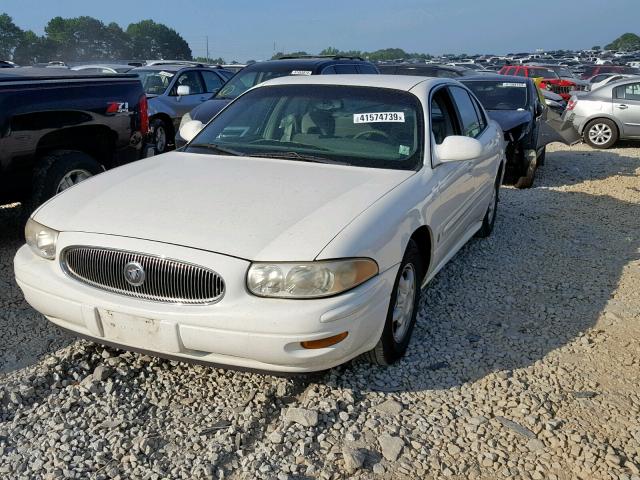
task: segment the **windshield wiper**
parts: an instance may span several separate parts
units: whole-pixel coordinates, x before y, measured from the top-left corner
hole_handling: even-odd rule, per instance
[[[203,148],[215,151],[223,154],[237,156],[244,156],[246,153],[241,152],[221,146],[217,144],[209,143],[197,143],[188,145],[189,148]]]
[[[328,164],[345,165],[350,165],[347,163],[338,161],[317,156],[305,154],[301,154],[297,152],[292,151],[290,152],[265,152],[253,153],[247,156],[254,157],[272,158],[281,159],[288,159],[308,162]]]

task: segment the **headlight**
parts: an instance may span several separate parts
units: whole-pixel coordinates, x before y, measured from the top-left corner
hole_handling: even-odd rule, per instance
[[[35,254],[43,258],[51,260],[55,258],[56,252],[56,245],[59,233],[59,232],[42,225],[31,219],[29,219],[25,227],[25,234],[26,242]]]
[[[355,259],[310,262],[264,263],[253,263],[249,269],[247,277],[247,286],[250,292],[258,296],[285,298],[317,298],[335,295],[354,288],[378,274],[378,267],[376,262],[370,259],[359,258]]]
[[[182,117],[179,127],[178,132],[183,125],[191,121],[192,119],[190,115],[190,113],[185,113]]]

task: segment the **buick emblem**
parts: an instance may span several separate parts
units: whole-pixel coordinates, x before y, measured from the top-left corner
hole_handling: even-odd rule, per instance
[[[144,283],[146,276],[145,272],[141,264],[137,262],[133,261],[126,264],[124,268],[124,276],[126,281],[131,285],[135,287],[139,287]]]

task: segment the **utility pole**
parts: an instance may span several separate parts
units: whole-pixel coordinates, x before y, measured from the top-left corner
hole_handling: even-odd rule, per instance
[[[209,38],[207,34],[206,39],[206,54],[207,62],[209,62]]]

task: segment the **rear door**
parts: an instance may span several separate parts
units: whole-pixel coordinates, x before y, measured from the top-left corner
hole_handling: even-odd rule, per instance
[[[625,137],[636,137],[640,136],[640,82],[634,82],[621,85],[613,89],[613,115],[619,119],[623,126],[623,132]]]

